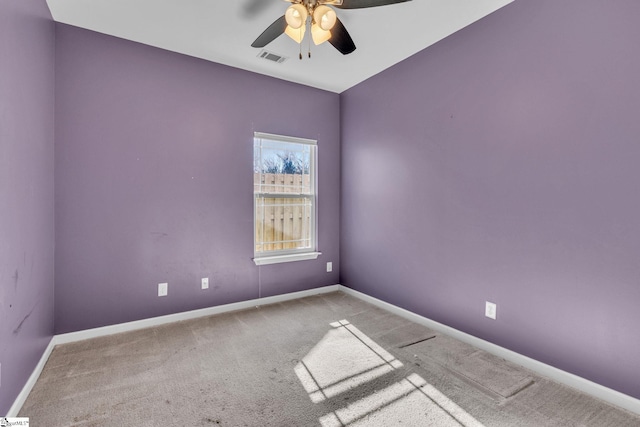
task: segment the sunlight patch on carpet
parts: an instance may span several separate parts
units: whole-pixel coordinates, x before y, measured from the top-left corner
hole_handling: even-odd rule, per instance
[[[319,403],[352,389],[366,384],[403,366],[399,360],[346,320],[331,323],[332,328],[294,368],[299,379],[312,402]],[[342,408],[325,415],[319,419],[322,427],[333,427],[379,425],[422,425],[482,427],[481,423],[417,374],[414,373],[379,390],[373,391],[365,397]]]
[[[348,322],[343,320],[331,324],[334,329],[330,330],[323,338],[295,367],[295,371],[303,386],[314,403],[320,402],[386,374],[402,366],[400,361]]]
[[[423,378],[415,373],[400,381],[361,400],[320,418],[320,422],[323,427],[338,427],[347,426],[352,427],[376,425],[383,426],[401,425],[412,426],[420,426],[431,425],[441,427],[483,427],[482,424],[428,383]]]

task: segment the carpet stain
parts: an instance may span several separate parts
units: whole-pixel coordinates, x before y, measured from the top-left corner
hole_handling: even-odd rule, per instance
[[[87,421],[91,419],[91,415],[89,414],[79,417],[77,416],[73,418],[74,422],[79,423],[77,422],[82,422]]]
[[[219,420],[215,420],[210,418],[206,418],[205,421],[212,424],[221,425],[221,421]]]
[[[434,333],[433,335],[414,341],[410,342],[406,344],[399,345],[398,348],[403,348],[411,346],[422,343],[422,342],[435,338],[436,336]]]

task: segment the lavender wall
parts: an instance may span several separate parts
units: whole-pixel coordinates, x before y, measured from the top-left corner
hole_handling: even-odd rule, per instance
[[[328,285],[338,282],[340,161],[339,154],[339,96],[334,94],[195,59],[61,24],[56,24],[56,324],[56,333],[61,333]],[[252,131],[316,138],[319,146],[319,250],[324,254],[316,260],[258,267],[253,264]],[[169,296],[157,297],[157,283],[169,282]],[[200,277],[210,277],[210,290],[200,290]],[[326,273],[325,262],[334,261],[334,273]],[[320,112],[322,120],[311,119]]]
[[[639,2],[631,0],[611,2],[598,0],[518,1],[342,94],[342,136],[341,283],[640,399],[640,308],[640,107]],[[498,321],[483,317],[486,299],[498,304]]]
[[[0,400],[0,415],[6,414],[40,358],[53,333],[54,218],[54,184],[54,26],[44,0],[0,1],[0,357],[1,369]]]

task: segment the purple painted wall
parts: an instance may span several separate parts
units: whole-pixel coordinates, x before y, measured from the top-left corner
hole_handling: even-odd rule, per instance
[[[640,55],[638,51],[640,3],[633,0],[518,1],[342,94],[342,136],[341,283],[348,286],[640,399],[640,157]],[[498,303],[498,320],[484,318],[486,300]]]
[[[0,357],[1,369],[0,400],[0,415],[5,415],[31,374],[53,334],[54,218],[54,37],[54,25],[44,0],[13,0],[0,2]]]
[[[302,86],[56,23],[56,333],[62,333],[333,284],[338,282],[340,153],[339,95]],[[318,139],[319,186],[318,246],[323,255],[316,260],[258,267],[252,262],[253,250],[253,130]],[[169,296],[157,297],[157,283],[169,282]],[[210,290],[200,290],[200,277],[210,277]],[[326,273],[325,262],[334,261],[334,273]],[[323,120],[311,119],[320,111]]]

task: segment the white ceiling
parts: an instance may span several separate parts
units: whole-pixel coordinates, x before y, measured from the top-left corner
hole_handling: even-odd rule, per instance
[[[298,60],[299,45],[284,34],[265,47],[268,51],[287,57],[285,62],[279,64],[257,57],[261,50],[249,46],[273,22],[282,15],[289,4],[281,0],[46,0],[55,21],[99,32],[207,60],[334,92],[340,93],[427,47],[514,0],[413,0],[405,3],[365,9],[337,10],[338,16],[349,32],[357,47],[354,53],[344,56],[328,43],[317,46],[311,44],[311,58],[307,58],[308,34],[303,43],[303,60]]]

